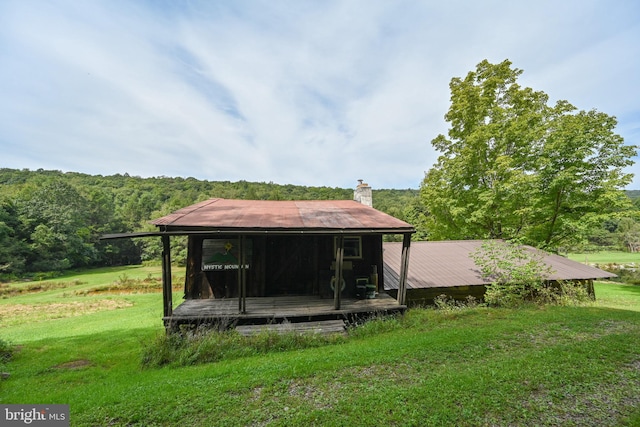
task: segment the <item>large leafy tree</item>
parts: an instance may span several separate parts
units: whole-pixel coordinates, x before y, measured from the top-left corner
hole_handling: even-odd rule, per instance
[[[30,189],[23,191],[19,216],[23,226],[29,235],[28,241],[30,250],[27,262],[30,270],[38,271],[57,270],[88,265],[94,260],[95,251],[91,243],[91,232],[89,225],[88,215],[89,211],[86,199],[80,195],[76,188],[60,180],[55,179],[47,181],[42,185],[34,190]]]
[[[24,240],[26,236],[21,233],[22,229],[15,204],[8,200],[0,198],[0,277],[4,274],[12,274],[23,273],[25,266],[26,256],[28,249],[26,242]]]
[[[523,71],[513,68],[508,60],[494,65],[485,60],[464,78],[453,78],[450,84],[451,106],[444,118],[451,124],[447,136],[439,135],[431,143],[441,154],[433,168],[427,172],[421,187],[421,199],[428,209],[427,223],[430,239],[504,238],[515,239],[549,249],[580,239],[593,224],[600,223],[603,217],[626,207],[629,201],[621,190],[632,178],[622,170],[631,163],[637,147],[625,145],[622,137],[615,133],[616,119],[598,111],[580,111],[564,100],[550,106],[545,93],[521,86],[516,81]]]

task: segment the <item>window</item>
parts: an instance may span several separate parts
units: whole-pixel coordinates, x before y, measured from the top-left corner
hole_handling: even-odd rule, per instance
[[[361,236],[350,237],[344,237],[344,253],[343,255],[344,259],[362,259],[362,247]],[[334,240],[334,255],[337,250],[337,236]]]

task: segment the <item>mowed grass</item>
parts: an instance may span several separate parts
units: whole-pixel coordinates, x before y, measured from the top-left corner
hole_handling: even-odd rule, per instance
[[[603,252],[569,254],[567,258],[581,263],[590,264],[640,264],[640,253],[635,253],[615,251],[601,251]]]
[[[11,283],[8,287],[25,288],[38,284],[45,289],[51,284],[55,284],[52,288],[44,291],[26,292],[0,299],[0,337],[13,342],[23,343],[46,338],[66,338],[78,335],[94,334],[103,331],[162,328],[162,293],[135,292],[91,293],[91,289],[96,289],[128,280],[133,281],[161,277],[161,268],[157,266],[149,267],[129,266],[127,267],[106,268],[74,273],[48,281]],[[173,305],[179,305],[183,293],[174,287]],[[174,285],[180,285],[182,278],[174,277]]]
[[[428,425],[601,426],[640,425],[640,287],[599,281],[596,285],[597,303],[587,307],[554,307],[511,310],[481,308],[447,311],[412,309],[403,318],[374,321],[351,333],[343,343],[316,348],[263,354],[196,366],[143,369],[141,363],[142,350],[162,333],[162,294],[141,294],[70,296],[73,287],[1,299],[0,309],[19,303],[37,305],[59,300],[108,299],[128,301],[129,305],[61,318],[24,320],[21,324],[5,325],[0,316],[0,337],[20,346],[12,361],[3,367],[12,375],[0,383],[0,403],[63,403],[71,405],[71,425],[153,426],[318,425]],[[101,280],[79,277],[79,289],[116,281],[122,271],[106,272]],[[126,273],[131,277],[139,273],[129,268]],[[179,303],[179,292],[174,293],[174,303]]]

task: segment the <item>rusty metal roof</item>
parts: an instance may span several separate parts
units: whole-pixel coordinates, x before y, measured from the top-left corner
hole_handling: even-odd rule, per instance
[[[151,222],[162,231],[197,231],[250,232],[290,232],[311,233],[315,232],[374,233],[411,233],[415,231],[413,226],[407,223],[375,209],[350,200],[290,201],[239,200],[213,198],[181,209]]]
[[[407,289],[431,288],[482,285],[491,283],[482,278],[479,270],[470,255],[481,247],[484,241],[478,240],[468,240],[464,241],[423,241],[411,243]],[[553,254],[542,252],[543,256],[542,260],[551,267],[552,274],[549,280],[569,280],[611,278],[614,274]],[[398,289],[402,243],[386,242],[383,244],[384,254],[384,281],[385,289]],[[538,250],[529,246],[524,247],[531,252]]]

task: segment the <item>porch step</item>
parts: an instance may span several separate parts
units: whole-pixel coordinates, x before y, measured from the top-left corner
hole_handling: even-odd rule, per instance
[[[235,328],[241,335],[248,336],[258,334],[265,331],[281,333],[287,333],[291,332],[300,333],[325,334],[336,333],[344,333],[347,329],[344,320],[326,320],[324,321],[303,322],[289,323],[289,322],[270,324],[256,325],[240,325]]]

